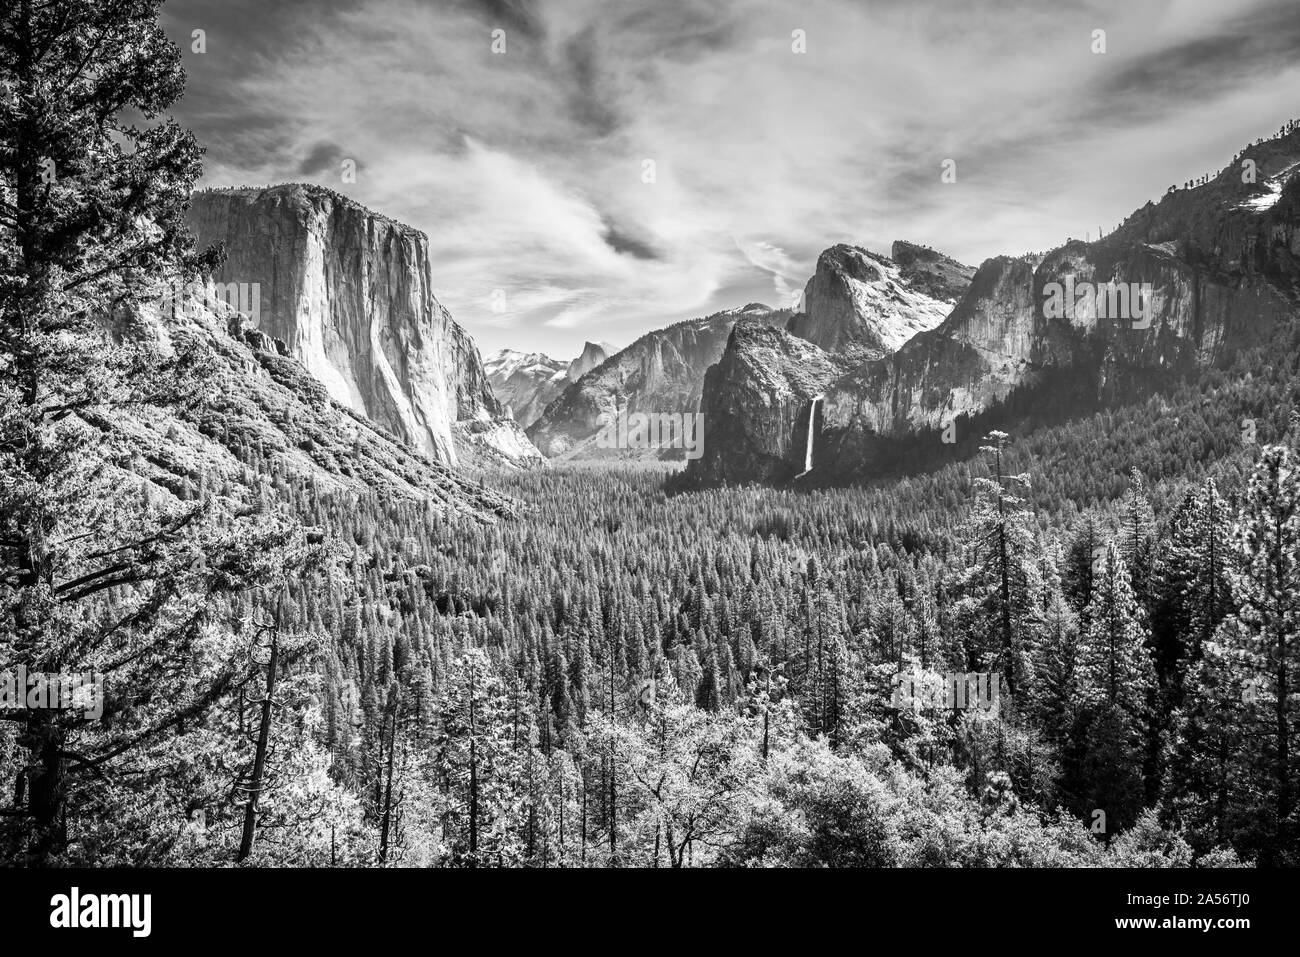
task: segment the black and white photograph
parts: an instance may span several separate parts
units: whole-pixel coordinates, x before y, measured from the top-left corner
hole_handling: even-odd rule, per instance
[[[238,913],[295,904],[295,931],[331,938],[332,905],[454,913],[475,894],[487,916],[505,892],[531,901],[523,932],[533,947],[606,899],[624,912],[619,939],[678,910],[741,920],[784,923],[782,901],[856,894],[875,921],[925,921],[935,898],[970,892],[970,914],[1010,900],[1065,938],[1186,940],[1198,934],[1223,949],[1287,925],[1284,872],[1300,865],[1300,3],[1297,0],[0,0],[0,880],[32,904],[3,911],[6,926],[80,942],[196,940],[210,926],[255,947]],[[749,903],[724,917],[723,893],[744,888]]]

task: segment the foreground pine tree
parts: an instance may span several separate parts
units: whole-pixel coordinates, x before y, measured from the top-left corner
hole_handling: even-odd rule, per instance
[[[1006,433],[995,431],[988,434],[981,449],[988,455],[994,477],[975,479],[977,497],[967,533],[973,559],[962,587],[973,604],[968,622],[968,667],[1000,673],[1013,697],[1022,688],[1032,685],[1031,656],[1042,624],[1036,597],[1040,589],[1036,566],[1036,545],[1032,528],[1033,516],[1022,496],[1016,492],[1028,487],[1027,475],[1005,473],[1005,451],[1009,438]]]
[[[1144,800],[1143,762],[1152,720],[1149,701],[1156,684],[1143,616],[1129,579],[1129,571],[1117,545],[1112,542],[1107,548],[1102,571],[1094,583],[1093,598],[1085,613],[1087,624],[1080,641],[1078,663],[1080,697],[1074,744],[1081,758],[1071,791],[1082,798],[1081,811],[1103,810],[1108,820],[1126,826],[1136,820]]]
[[[18,725],[18,767],[4,819],[6,852],[42,861],[97,843],[128,859],[156,845],[149,829],[176,830],[169,816],[180,802],[168,762],[188,762],[186,733],[242,678],[244,656],[211,596],[272,579],[287,538],[279,520],[249,517],[258,506],[212,495],[178,497],[147,486],[122,467],[133,452],[113,429],[119,416],[203,397],[202,357],[182,347],[167,357],[123,332],[144,303],[160,299],[160,284],[189,278],[196,264],[182,226],[183,208],[199,169],[200,151],[189,132],[160,117],[183,90],[179,53],[157,26],[159,0],[12,0],[0,12],[0,418],[0,667],[41,673],[94,672],[106,685],[103,715],[95,721],[82,710],[30,709],[2,713]]]
[[[1234,590],[1239,599],[1239,611],[1221,626],[1222,639],[1242,679],[1245,739],[1255,759],[1258,811],[1262,863],[1294,865],[1300,854],[1297,850],[1295,783],[1297,771],[1295,690],[1300,679],[1300,540],[1300,481],[1291,452],[1284,446],[1266,447],[1248,484],[1236,536],[1240,572],[1233,575]]]
[[[1161,562],[1157,588],[1160,596],[1153,619],[1153,633],[1158,673],[1174,687],[1176,703],[1181,697],[1182,685],[1187,673],[1200,659],[1204,645],[1212,639],[1219,624],[1233,609],[1231,576],[1238,555],[1232,545],[1229,509],[1213,479],[1208,479],[1202,487],[1188,494],[1171,523],[1170,541]]]

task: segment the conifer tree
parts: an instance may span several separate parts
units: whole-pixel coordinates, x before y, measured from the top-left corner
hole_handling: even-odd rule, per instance
[[[1227,504],[1220,495],[1213,479],[1208,479],[1201,487],[1188,495],[1173,518],[1168,547],[1162,555],[1157,577],[1158,602],[1153,624],[1157,671],[1162,677],[1169,676],[1180,693],[1183,678],[1199,659],[1205,643],[1213,637],[1220,623],[1233,609],[1232,582],[1236,553],[1231,541],[1231,519]]]
[[[1129,483],[1123,502],[1118,541],[1121,555],[1128,571],[1133,592],[1140,606],[1149,613],[1153,597],[1153,574],[1155,569],[1156,547],[1154,514],[1147,495],[1143,475],[1134,466],[1129,473]]]
[[[446,808],[445,816],[452,834],[452,863],[473,867],[500,862],[514,782],[518,780],[518,752],[512,747],[509,702],[505,685],[482,650],[469,648],[454,663],[438,702],[439,724],[434,735],[435,773],[441,784]]]
[[[1103,572],[1095,584],[1092,602],[1086,612],[1087,623],[1079,649],[1080,702],[1085,722],[1080,726],[1084,737],[1081,779],[1076,786],[1088,799],[1081,811],[1101,810],[1116,824],[1124,825],[1135,820],[1146,796],[1144,771],[1151,720],[1150,705],[1155,680],[1142,613],[1132,590],[1126,566],[1116,543],[1108,545]]]
[[[977,498],[967,533],[974,560],[963,588],[977,602],[970,638],[975,644],[978,667],[1000,673],[1013,696],[1021,685],[1030,685],[1030,658],[1040,624],[1036,599],[1038,590],[1032,517],[1024,501],[1014,490],[1028,485],[1027,475],[1005,473],[1005,451],[1009,437],[1004,432],[994,431],[987,434],[982,451],[989,455],[994,477],[975,479]]]
[[[1116,543],[1108,544],[1102,574],[1096,585],[1080,650],[1080,674],[1082,694],[1089,704],[1116,707],[1136,722],[1146,710],[1146,693],[1154,679],[1142,613],[1128,579],[1128,570]]]
[[[1257,767],[1251,766],[1256,750],[1246,731],[1260,719],[1253,698],[1243,655],[1234,649],[1236,622],[1231,618],[1204,647],[1188,676],[1187,693],[1173,717],[1166,796],[1169,808],[1187,829],[1191,839],[1200,850],[1228,846],[1230,842],[1248,846],[1259,843],[1260,834],[1252,834],[1250,817],[1258,802]]]
[[[1230,618],[1224,639],[1229,651],[1241,654],[1245,678],[1254,694],[1248,729],[1261,744],[1257,757],[1268,773],[1262,786],[1275,840],[1264,856],[1271,864],[1297,860],[1294,785],[1297,757],[1294,745],[1296,688],[1300,675],[1300,517],[1300,481],[1289,449],[1279,445],[1264,449],[1249,480],[1235,537],[1239,556],[1239,571],[1233,574],[1233,585],[1240,604],[1234,620]]]
[[[1091,600],[1095,575],[1094,569],[1099,567],[1098,556],[1104,554],[1106,538],[1094,514],[1089,510],[1076,520],[1068,546],[1062,584],[1064,592],[1076,614],[1082,614]]]
[[[237,657],[204,647],[206,620],[217,610],[209,595],[269,581],[290,561],[274,551],[287,539],[287,524],[270,514],[248,520],[264,503],[234,500],[209,491],[152,498],[122,494],[141,481],[122,471],[123,441],[113,430],[116,418],[151,408],[180,408],[205,396],[203,354],[180,329],[174,354],[164,356],[155,338],[138,333],[163,284],[189,279],[203,263],[191,254],[183,223],[184,206],[199,170],[200,151],[190,133],[163,116],[184,87],[179,52],[157,25],[159,0],[12,1],[0,9],[0,86],[11,93],[0,104],[0,660],[42,673],[94,671],[106,681],[104,720],[88,723],[79,713],[33,710],[20,714],[23,761],[17,840],[43,860],[63,849],[69,819],[117,820],[112,811],[94,803],[115,768],[183,733],[241,678]]]

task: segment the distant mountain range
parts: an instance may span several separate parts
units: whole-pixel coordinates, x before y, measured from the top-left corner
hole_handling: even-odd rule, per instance
[[[509,349],[502,349],[487,358],[484,367],[495,395],[505,404],[515,421],[526,428],[539,418],[546,406],[569,385],[600,364],[617,350],[610,344],[587,342],[580,355],[567,363],[553,359],[542,353],[525,353]]]
[[[1151,389],[1262,342],[1296,316],[1300,293],[1297,207],[1300,130],[1252,145],[1202,185],[1174,188],[1095,243],[1072,240],[1044,254],[994,257],[975,270],[925,246],[895,241],[888,256],[843,243],[822,252],[796,312],[755,303],[650,331],[622,350],[592,341],[571,361],[504,349],[483,362],[472,340],[433,296],[425,236],[319,186],[211,190],[194,194],[188,219],[200,243],[224,242],[228,257],[213,279],[258,286],[261,301],[248,323],[300,362],[334,401],[373,420],[411,448],[445,465],[513,467],[550,459],[683,459],[682,449],[611,448],[597,436],[618,415],[704,413],[704,457],[689,464],[689,482],[844,483],[892,472],[923,443],[927,459],[953,452],[971,429],[1013,419],[1028,409],[1086,409],[1133,390]],[[1051,307],[1066,291],[1072,299],[1064,310]],[[1114,307],[1131,307],[1144,315],[1115,314]],[[1242,172],[1247,160],[1255,165],[1254,182]]]
[[[840,485],[900,471],[902,461],[942,461],[977,431],[1054,409],[1063,416],[1154,389],[1265,343],[1300,311],[1300,129],[1244,149],[1230,165],[1198,186],[1177,188],[1133,213],[1116,231],[1094,242],[1072,240],[1042,255],[994,257],[981,265],[942,322],[932,323],[937,296],[952,297],[966,280],[965,269],[930,250],[917,260],[914,247],[895,245],[893,261],[845,246],[826,251],[806,295],[809,312],[782,331],[743,321],[734,328],[721,361],[706,377],[701,406],[709,432],[703,457],[687,466],[693,483],[806,481]],[[896,348],[880,327],[903,329],[907,321],[928,324]]]
[[[683,458],[681,449],[640,450],[602,448],[596,437],[609,421],[621,414],[656,413],[673,415],[698,412],[705,371],[718,361],[733,326],[741,319],[776,326],[789,319],[789,311],[776,311],[755,302],[740,308],[682,322],[647,333],[567,386],[529,427],[526,433],[541,452],[551,458],[574,459]]]
[[[708,370],[721,360],[729,336],[738,324],[753,329],[786,355],[799,355],[798,341],[818,344],[828,353],[817,362],[841,374],[858,362],[889,354],[918,332],[938,326],[966,287],[974,270],[926,247],[898,241],[890,259],[856,246],[838,245],[824,251],[805,290],[802,311],[775,310],[757,303],[680,323],[645,335],[554,397],[528,428],[528,435],[547,457],[570,459],[683,459],[683,449],[608,449],[596,440],[603,425],[620,414],[657,413],[672,415],[699,412]],[[537,377],[549,374],[557,382],[558,363],[535,366]],[[718,439],[708,436],[714,423],[707,414],[705,447]],[[771,405],[754,413],[773,414]],[[798,342],[778,344],[782,336]]]

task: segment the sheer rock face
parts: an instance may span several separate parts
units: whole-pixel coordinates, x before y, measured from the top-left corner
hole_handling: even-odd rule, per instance
[[[1002,258],[988,261],[978,271],[965,298],[939,328],[916,336],[894,355],[859,365],[828,389],[823,420],[829,429],[863,429],[883,434],[937,425],[940,418],[983,407],[1005,398],[1017,385],[1033,380],[1036,368],[1030,361],[1037,348],[1035,336],[1035,305],[1032,299],[1032,266],[1023,261]]]
[[[783,330],[747,320],[734,326],[721,360],[706,372],[701,409],[706,427],[702,457],[687,464],[688,477],[702,484],[783,483],[799,475],[805,468],[810,419],[816,432],[821,416],[813,408],[813,401],[846,371],[843,362],[812,343]]]
[[[488,521],[514,510],[517,504],[418,452],[364,416],[334,400],[320,381],[288,353],[284,343],[251,326],[245,316],[207,296],[184,296],[166,313],[144,308],[119,317],[113,331],[120,338],[138,338],[167,355],[196,345],[206,355],[204,388],[183,407],[132,409],[95,425],[112,431],[125,448],[133,450],[130,481],[144,481],[178,496],[215,480],[256,491],[269,469],[310,483],[323,491],[421,502],[432,508],[475,516]]]
[[[567,377],[570,382],[576,382],[584,375],[604,362],[608,357],[616,352],[615,348],[606,343],[594,343],[589,341],[585,343],[582,353],[568,364]]]
[[[892,248],[896,258],[882,257],[859,247],[838,245],[823,252],[805,291],[805,311],[791,317],[784,330],[738,324],[719,363],[706,376],[701,403],[708,429],[703,458],[688,465],[689,476],[700,483],[786,482],[804,473],[808,461],[808,427],[813,427],[815,460],[823,458],[826,450],[822,439],[835,383],[860,364],[890,354],[908,340],[939,325],[953,309],[953,299],[965,291],[974,270],[925,247],[899,242]]]
[[[858,360],[877,358],[893,352],[916,334],[937,327],[951,311],[955,295],[959,295],[972,270],[935,252],[916,246],[896,243],[893,250],[904,255],[906,266],[857,246],[837,245],[819,255],[816,271],[804,289],[804,312],[794,315],[787,327],[790,332],[826,350]],[[944,294],[948,298],[938,298],[933,293]]]
[[[289,185],[263,189],[213,190],[194,194],[188,219],[200,247],[224,241],[228,258],[214,278],[221,283],[245,283],[258,291],[253,321],[265,333],[286,343],[291,355],[322,383],[333,399],[367,416],[415,448],[443,464],[519,461],[538,457],[493,394],[475,344],[433,295],[426,236],[422,233],[374,213],[320,186]]]
[[[1082,372],[1094,381],[1099,397],[1113,378],[1151,373],[1179,375],[1213,363],[1235,350],[1263,344],[1294,309],[1267,281],[1248,277],[1222,283],[1163,246],[1146,245],[1110,249],[1074,242],[1049,253],[1043,260],[996,258],[982,265],[966,297],[938,329],[918,336],[891,357],[863,364],[834,385],[827,394],[825,424],[830,431],[856,431],[898,437],[926,429],[938,430],[959,415],[973,415],[997,406],[1019,388],[1050,387],[1055,374]],[[1151,288],[1144,315],[1113,315],[1109,298],[1083,295],[1059,317],[1046,308],[1055,283],[1063,290],[1107,287],[1111,284]]]
[[[546,456],[570,459],[631,458],[685,458],[681,449],[652,449],[636,450],[602,449],[597,439],[601,430],[621,413],[689,414],[699,411],[705,373],[721,356],[733,326],[744,318],[768,325],[781,325],[790,315],[756,303],[703,318],[685,321],[644,335],[569,385],[527,430],[532,441]]]
[[[1176,190],[1137,211],[1110,235],[1091,243],[1074,240],[1041,256],[997,257],[982,264],[951,313],[936,327],[914,335],[891,355],[870,356],[871,326],[848,306],[857,284],[886,289],[894,279],[881,257],[859,257],[849,246],[828,250],[808,291],[809,319],[790,326],[852,367],[827,386],[818,422],[816,480],[841,484],[870,473],[892,441],[923,440],[963,415],[1008,415],[1006,401],[1017,392],[1026,404],[1071,393],[1094,403],[1195,373],[1242,350],[1266,345],[1279,327],[1300,319],[1300,135],[1298,131],[1248,149],[1218,175],[1199,187]],[[713,408],[722,396],[755,395],[757,418],[765,416],[772,397],[757,369],[760,356],[727,356],[705,386],[704,408]],[[768,438],[759,448],[736,448],[733,457],[696,470],[711,481],[741,481],[757,458],[784,459],[788,444],[781,427],[747,431]],[[894,244],[895,263],[902,279],[931,293],[944,293],[947,268],[919,262],[913,248]],[[1258,182],[1242,183],[1242,159],[1257,162]],[[1112,288],[1142,295],[1143,309],[1111,292]],[[785,430],[794,429],[808,410],[795,408]],[[777,481],[789,473],[770,469],[766,480]],[[736,347],[753,348],[738,337]]]

